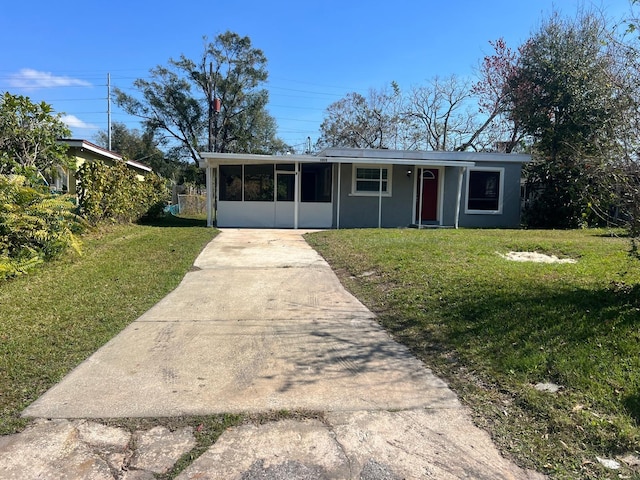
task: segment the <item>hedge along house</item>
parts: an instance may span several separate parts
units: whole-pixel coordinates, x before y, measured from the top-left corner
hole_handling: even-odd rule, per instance
[[[315,155],[287,155],[281,156],[201,152],[200,168],[206,168],[208,226],[224,227],[277,228],[388,228],[414,226],[516,228],[520,223],[520,182],[522,165],[530,160],[530,155],[464,152],[402,151],[372,149],[328,148]]]

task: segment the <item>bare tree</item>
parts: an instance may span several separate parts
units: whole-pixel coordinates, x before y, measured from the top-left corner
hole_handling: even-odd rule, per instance
[[[440,151],[451,151],[457,149],[476,129],[476,116],[469,106],[469,101],[471,97],[471,90],[468,83],[453,75],[443,79],[436,77],[430,81],[428,85],[413,88],[408,103],[408,109],[406,113],[418,140],[417,148]]]
[[[385,88],[379,90],[371,89],[367,97],[355,92],[350,93],[327,108],[325,118],[321,125],[321,135],[316,145],[319,148],[337,146],[359,148],[400,148],[403,144],[402,140],[403,128],[401,98],[400,89],[396,83],[392,82],[391,89]]]

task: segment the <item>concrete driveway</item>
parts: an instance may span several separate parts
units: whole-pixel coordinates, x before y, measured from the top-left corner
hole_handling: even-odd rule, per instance
[[[179,286],[24,411],[24,416],[53,419],[82,419],[120,417],[152,417],[297,409],[323,412],[323,420],[282,421],[260,426],[244,426],[226,432],[209,451],[196,460],[179,478],[372,478],[535,478],[536,474],[522,470],[500,456],[486,433],[476,428],[452,391],[426,367],[378,326],[372,313],[344,289],[325,261],[303,240],[301,230],[224,230],[206,247]]]

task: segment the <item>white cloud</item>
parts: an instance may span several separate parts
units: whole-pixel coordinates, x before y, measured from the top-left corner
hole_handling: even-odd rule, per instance
[[[86,81],[65,76],[57,76],[49,72],[43,72],[32,69],[25,68],[10,76],[9,82],[12,87],[19,88],[29,88],[33,89],[38,88],[65,87],[69,86],[90,87],[92,84]]]
[[[73,115],[64,115],[60,117],[62,122],[66,124],[69,128],[84,129],[92,129],[96,130],[100,128],[93,124],[87,123]]]

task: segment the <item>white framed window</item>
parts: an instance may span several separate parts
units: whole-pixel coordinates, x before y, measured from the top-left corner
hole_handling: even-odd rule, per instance
[[[380,189],[382,192],[382,196],[391,196],[392,176],[392,170],[391,166],[385,165],[381,166],[353,164],[352,169],[352,186],[351,195],[372,196],[376,196],[380,195]]]
[[[466,199],[465,214],[501,214],[503,207],[504,183],[504,168],[478,167],[468,169],[467,173],[466,192]]]

